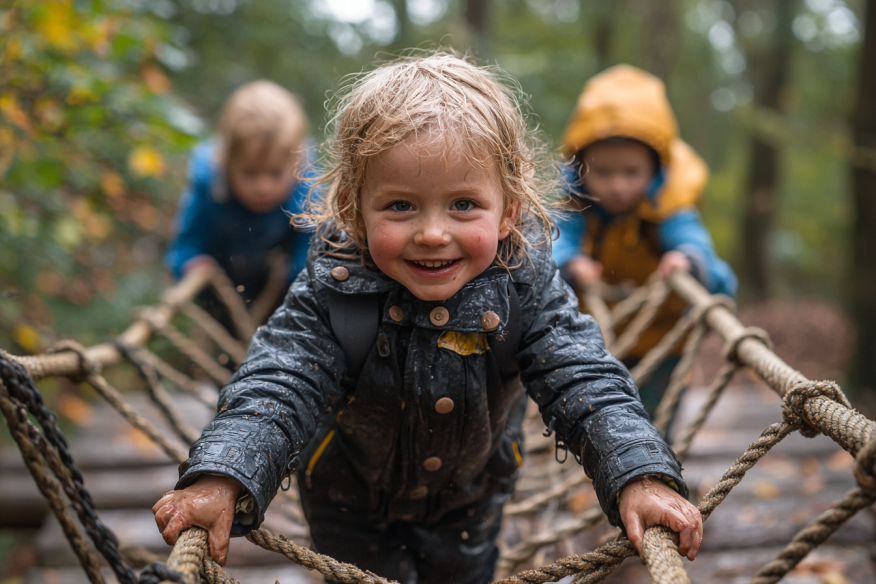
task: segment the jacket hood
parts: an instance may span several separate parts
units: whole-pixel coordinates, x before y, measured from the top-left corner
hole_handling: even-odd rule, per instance
[[[617,65],[595,76],[587,82],[562,139],[563,154],[568,159],[581,149],[599,140],[618,136],[636,139],[654,148],[659,155],[663,168],[663,180],[656,192],[641,202],[638,209],[639,216],[648,221],[659,222],[682,209],[696,206],[708,181],[708,168],[700,156],[687,144],[679,138],[677,122],[667,98],[663,82],[649,73],[628,65]]]
[[[660,79],[640,69],[627,65],[619,65],[608,69],[590,79],[579,97],[576,107],[562,139],[563,154],[568,158],[581,149],[597,141],[611,137],[624,137],[636,139],[649,145],[657,151],[664,166],[668,166],[672,158],[672,144],[678,135],[678,125],[667,98],[664,84]]]

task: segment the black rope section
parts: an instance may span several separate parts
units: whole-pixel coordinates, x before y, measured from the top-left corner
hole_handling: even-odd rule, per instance
[[[131,567],[126,564],[119,554],[118,542],[113,532],[101,522],[96,513],[92,497],[85,486],[82,473],[74,462],[65,437],[58,427],[56,417],[45,405],[41,395],[24,368],[20,365],[9,361],[4,354],[0,351],[0,375],[10,395],[23,404],[40,425],[46,439],[56,450],[76,489],[75,499],[78,504],[74,506],[85,529],[97,549],[105,558],[121,584],[137,584],[137,579]],[[60,484],[67,482],[62,479]]]

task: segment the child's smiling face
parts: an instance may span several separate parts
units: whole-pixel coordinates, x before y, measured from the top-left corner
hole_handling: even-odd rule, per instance
[[[426,132],[382,153],[369,161],[361,193],[361,227],[367,240],[372,259],[383,272],[403,285],[422,301],[437,301],[449,298],[490,266],[496,257],[498,242],[508,236],[515,220],[518,206],[514,204],[505,210],[505,198],[498,180],[490,170],[477,167],[467,160],[453,143]]]

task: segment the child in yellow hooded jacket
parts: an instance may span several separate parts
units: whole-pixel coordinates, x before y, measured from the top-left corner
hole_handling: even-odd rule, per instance
[[[629,65],[618,65],[588,80],[562,139],[563,154],[569,162],[564,169],[564,180],[570,196],[569,210],[559,222],[560,235],[553,248],[553,256],[565,279],[578,291],[600,279],[612,285],[627,281],[641,286],[656,270],[665,276],[677,268],[691,272],[710,292],[732,295],[736,292],[737,280],[730,267],[717,256],[709,233],[696,209],[708,180],[708,170],[702,159],[678,135],[677,122],[668,101],[663,83],[652,75]],[[672,295],[624,361],[629,368],[635,365],[679,319],[686,307],[679,297]],[[678,356],[674,356],[639,391],[646,408],[653,414]]]

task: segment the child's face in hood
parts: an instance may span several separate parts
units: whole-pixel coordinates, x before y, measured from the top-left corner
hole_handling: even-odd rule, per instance
[[[583,160],[586,164],[586,174],[585,179],[587,190],[600,207],[613,214],[622,214],[631,211],[646,197],[648,188],[656,173],[654,154],[647,145],[631,141],[621,142],[596,142],[583,150]]]
[[[474,167],[453,143],[429,133],[405,141],[369,161],[361,193],[361,223],[372,259],[384,273],[400,283],[421,300],[436,301],[448,299],[492,264],[497,254],[498,242],[508,236],[517,212],[516,204],[505,210],[505,196],[493,169]]]

